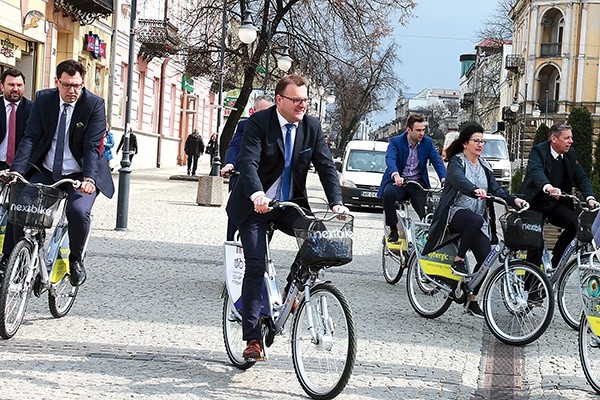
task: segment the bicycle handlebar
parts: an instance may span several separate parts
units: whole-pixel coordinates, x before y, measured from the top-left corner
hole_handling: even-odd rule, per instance
[[[31,185],[47,186],[49,187],[56,188],[63,184],[71,184],[77,190],[81,185],[81,181],[68,178],[62,179],[52,184],[47,185],[40,183],[32,183],[23,177],[20,173],[12,171],[3,171],[0,175],[0,177],[6,177],[13,178],[13,180],[18,180],[26,184]]]
[[[409,181],[405,181],[403,185],[413,184],[420,188],[422,190],[428,192],[434,192],[432,193],[440,192],[444,189],[441,187],[432,188],[428,189],[422,186],[419,181],[407,180]]]
[[[582,201],[576,196],[565,192],[561,192],[560,197],[567,198],[569,198],[573,200],[574,204],[578,204],[581,209],[585,211],[594,212],[600,210],[600,206],[594,207],[596,208],[591,208],[588,206],[586,201]]]
[[[506,201],[502,198],[497,196],[489,195],[489,194],[483,199],[488,199],[493,201],[494,202],[504,205],[504,207],[512,212],[521,213],[529,209],[531,205],[527,202],[525,202],[523,206],[519,209],[512,207],[510,207]]]
[[[268,206],[273,209],[277,209],[283,207],[292,207],[296,209],[300,214],[303,218],[312,219],[316,220],[317,218],[311,215],[307,214],[305,210],[294,202],[287,201],[271,200]],[[332,212],[331,216],[324,218],[319,218],[322,220],[327,220],[325,221],[331,220],[337,217],[351,214]]]

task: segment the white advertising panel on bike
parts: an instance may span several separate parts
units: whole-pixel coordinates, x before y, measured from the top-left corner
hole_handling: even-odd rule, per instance
[[[245,262],[242,245],[239,242],[228,241],[223,244],[224,251],[225,273],[226,274],[225,279],[229,295],[231,296],[231,300],[239,311],[241,308],[241,304],[242,284],[245,271]]]

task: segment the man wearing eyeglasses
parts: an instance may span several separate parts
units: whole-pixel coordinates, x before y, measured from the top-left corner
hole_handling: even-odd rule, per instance
[[[292,224],[300,215],[293,207],[273,210],[268,206],[272,199],[292,201],[305,208],[309,208],[306,190],[306,181],[311,161],[317,171],[330,207],[334,212],[348,212],[347,208],[343,206],[337,171],[319,121],[314,117],[306,115],[308,104],[307,79],[295,73],[281,78],[275,87],[276,105],[251,116],[245,126],[241,149],[237,163],[242,166],[239,178],[230,196],[226,210],[231,221],[238,226],[246,263],[246,268],[242,288],[242,320],[243,340],[247,341],[247,347],[243,353],[244,358],[260,360],[264,356],[258,323],[260,315],[263,278],[266,267],[266,233],[270,222],[287,235],[293,235]]]
[[[383,176],[378,193],[378,198],[383,198],[383,205],[385,217],[385,223],[390,232],[387,239],[391,243],[397,242],[399,237],[397,225],[398,221],[396,213],[396,202],[410,198],[411,203],[421,220],[425,215],[426,193],[415,185],[406,185],[406,181],[416,181],[426,188],[431,188],[428,174],[427,163],[431,162],[441,182],[446,178],[446,170],[443,162],[431,138],[425,135],[426,128],[424,118],[418,114],[412,114],[408,116],[406,132],[389,140],[388,148],[386,154],[386,169]]]
[[[577,187],[586,200],[590,208],[596,208],[599,204],[595,199],[590,180],[577,160],[575,150],[571,148],[573,141],[571,126],[557,123],[550,128],[548,140],[533,147],[529,155],[526,173],[519,193],[523,194],[524,199],[530,203],[530,208],[543,214],[551,224],[563,228],[552,252],[552,267],[556,268],[568,244],[575,238],[577,230],[577,217],[573,209],[572,200],[560,197],[561,192],[572,194],[573,185]],[[527,260],[538,266],[541,262],[541,252],[537,250],[528,250]]]
[[[83,88],[86,70],[83,64],[74,60],[67,60],[57,64],[55,82],[56,88],[40,91],[33,105],[24,137],[19,146],[11,170],[22,174],[32,182],[51,184],[63,178],[79,179],[83,183],[79,189],[74,189],[70,184],[63,188],[68,192],[66,211],[68,224],[70,247],[70,281],[73,286],[78,286],[84,283],[86,275],[82,260],[84,245],[90,229],[90,213],[98,192],[101,192],[109,198],[114,194],[114,186],[107,161],[104,157],[101,147],[106,128],[106,113],[104,100]],[[8,257],[16,241],[5,239],[3,250],[4,258]],[[7,232],[11,230],[15,238],[22,236],[22,228],[8,225]]]

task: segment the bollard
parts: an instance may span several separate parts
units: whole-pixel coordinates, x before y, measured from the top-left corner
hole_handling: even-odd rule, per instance
[[[197,204],[203,206],[220,206],[223,202],[223,193],[224,189],[223,184],[223,178],[219,176],[198,175],[198,179]]]

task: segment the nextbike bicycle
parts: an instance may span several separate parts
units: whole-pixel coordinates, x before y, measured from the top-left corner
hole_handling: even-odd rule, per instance
[[[465,264],[469,272],[468,276],[460,277],[453,274],[450,267],[458,249],[455,242],[425,256],[420,253],[425,245],[429,224],[416,223],[416,250],[409,259],[407,277],[407,292],[412,307],[418,314],[426,318],[436,318],[444,314],[453,302],[466,305],[470,294],[481,284],[478,301],[484,313],[486,324],[494,336],[506,344],[521,346],[533,342],[545,332],[552,318],[554,309],[554,294],[549,280],[539,267],[520,259],[511,259],[512,250],[502,241],[492,247],[479,271],[473,273],[473,265],[465,258]],[[541,223],[535,225],[523,219],[528,206],[518,211],[509,209],[507,203],[501,198],[487,195],[487,198],[504,205],[507,212],[499,218],[506,238],[507,234],[512,235],[510,244],[519,243],[519,234],[542,235]]]
[[[7,175],[16,178],[9,185],[8,219],[13,224],[24,227],[24,237],[17,242],[7,261],[4,279],[0,288],[0,336],[5,339],[10,339],[16,334],[23,320],[31,291],[38,298],[47,290],[50,311],[54,318],[65,317],[72,307],[79,289],[71,285],[69,277],[69,248],[68,227],[65,213],[66,209],[66,192],[59,188],[62,184],[70,184],[77,189],[81,183],[71,179],[63,179],[51,185],[30,183],[17,173],[11,172]],[[45,243],[46,229],[51,228],[57,216],[60,216],[48,243]]]
[[[400,281],[409,259],[415,248],[415,239],[414,224],[409,215],[410,199],[399,201],[396,211],[398,222],[397,226],[399,239],[397,243],[392,243],[388,242],[389,229],[385,224],[385,212],[383,213],[384,227],[384,234],[382,240],[382,265],[383,275],[387,282],[391,284],[395,284]],[[419,182],[413,181],[407,181],[405,185],[415,185],[426,193],[425,218],[420,222],[429,223],[435,211],[443,188],[439,188],[425,189]]]
[[[226,280],[222,295],[224,300],[223,313],[223,334],[227,355],[234,366],[240,369],[250,368],[257,362],[268,357],[267,350],[272,344],[276,336],[283,333],[286,322],[291,318],[290,338],[293,363],[296,375],[304,391],[313,399],[329,399],[338,395],[345,387],[353,371],[356,354],[356,335],[352,311],[342,292],[330,283],[320,278],[328,267],[343,265],[352,260],[353,216],[346,214],[339,214],[328,212],[316,212],[310,216],[293,202],[277,202],[274,207],[294,207],[302,214],[294,230],[300,248],[292,274],[292,281],[286,298],[283,300],[267,239],[266,268],[264,279],[261,315],[259,322],[265,356],[261,359],[245,359],[242,354],[246,344],[242,339],[242,308],[241,289],[245,268],[242,245],[237,242],[225,242],[224,249]]]

